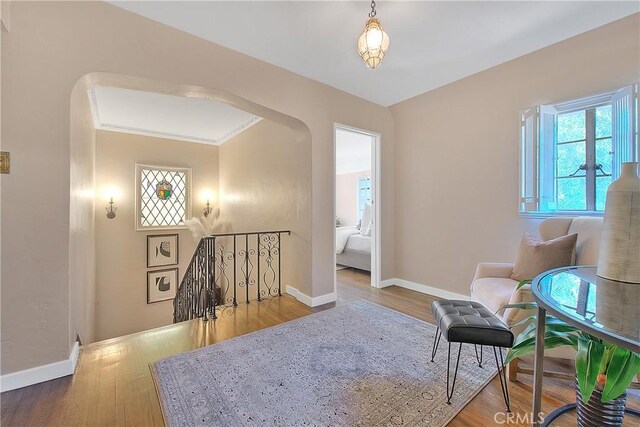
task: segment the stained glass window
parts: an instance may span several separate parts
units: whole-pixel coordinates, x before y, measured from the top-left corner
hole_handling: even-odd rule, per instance
[[[190,215],[190,205],[189,201],[191,174],[190,169],[180,168],[148,166],[144,165],[136,165],[137,189],[137,216],[136,225],[138,229],[159,228],[173,228],[185,226],[185,221]]]

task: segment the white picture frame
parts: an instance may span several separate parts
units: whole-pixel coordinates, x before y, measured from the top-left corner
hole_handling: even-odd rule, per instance
[[[178,285],[178,268],[176,268],[157,270],[147,272],[147,304],[149,304],[174,299]]]
[[[147,268],[175,265],[179,263],[179,234],[163,234],[159,235],[147,235]]]

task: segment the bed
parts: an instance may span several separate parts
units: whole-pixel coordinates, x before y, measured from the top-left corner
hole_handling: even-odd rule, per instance
[[[365,236],[361,235],[359,230],[354,226],[346,226],[336,228],[336,263],[343,266],[351,267],[367,271],[371,271],[371,236]]]

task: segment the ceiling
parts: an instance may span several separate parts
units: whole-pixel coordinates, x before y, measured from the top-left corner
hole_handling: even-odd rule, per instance
[[[384,106],[388,106],[626,16],[639,11],[640,2],[636,1],[503,1],[387,1],[378,1],[377,15],[390,38],[390,48],[381,66],[374,70],[367,69],[356,52],[356,41],[365,23],[369,9],[369,1],[252,1],[113,1],[117,6],[350,93]]]
[[[336,129],[336,174],[342,174],[366,171],[371,171],[371,165],[372,137],[364,134],[348,131],[341,129]]]
[[[112,87],[94,87],[89,90],[89,94],[95,127],[99,129],[152,136],[185,141],[219,145],[258,122],[260,118],[224,103],[212,100],[184,97]]]

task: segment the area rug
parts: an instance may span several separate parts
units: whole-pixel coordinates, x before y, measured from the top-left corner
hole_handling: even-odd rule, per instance
[[[167,426],[249,426],[260,425],[287,426],[418,425],[440,427],[445,425],[497,374],[490,349],[485,349],[483,369],[478,367],[471,345],[464,346],[451,406],[446,403],[447,342],[443,339],[434,363],[430,362],[431,348],[436,328],[430,324],[409,316],[366,301],[357,301],[200,349],[158,361],[150,366]]]

